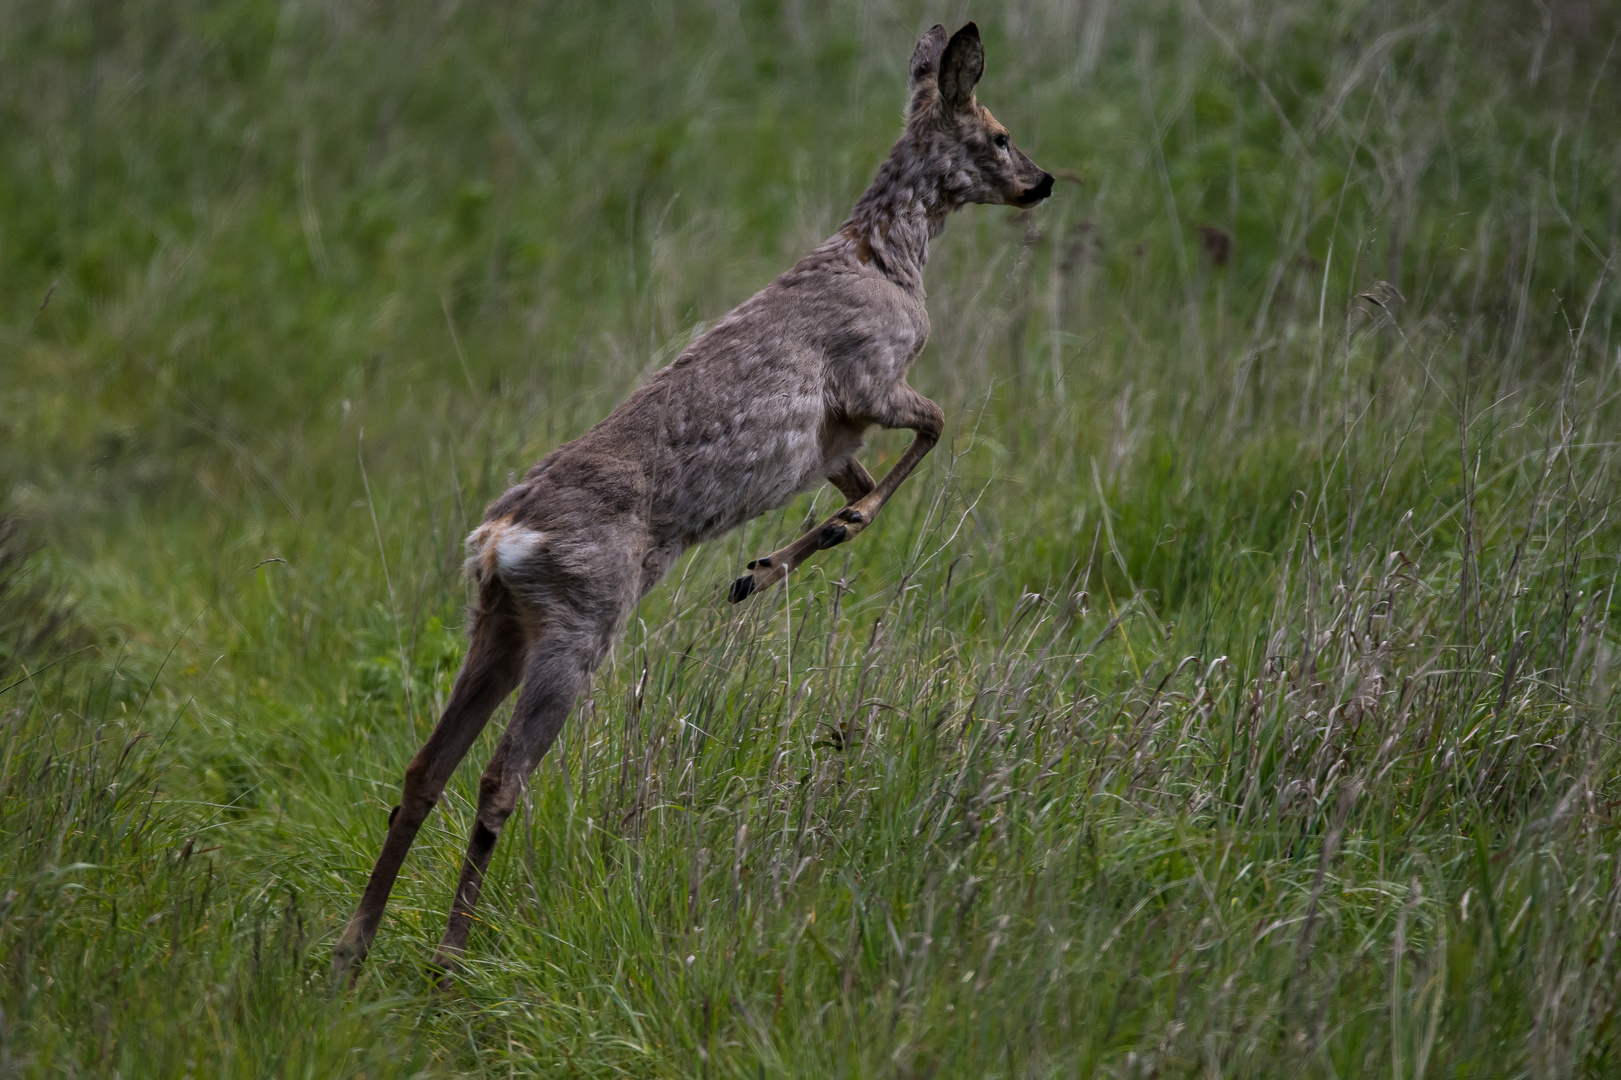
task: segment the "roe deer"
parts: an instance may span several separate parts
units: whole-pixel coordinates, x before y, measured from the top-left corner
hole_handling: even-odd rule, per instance
[[[390,814],[386,838],[357,910],[334,950],[336,972],[365,957],[408,848],[454,771],[500,702],[522,683],[513,716],[480,781],[476,816],[444,936],[432,962],[447,977],[463,950],[492,849],[528,780],[633,608],[688,547],[726,532],[828,479],[847,505],[795,542],[755,561],[729,588],[733,603],[781,580],[813,552],[846,542],[865,529],[942,434],[942,409],[906,384],[906,374],[930,332],[922,276],[930,242],[952,210],[972,202],[1031,207],[1050,195],[1054,179],[1011,144],[1007,130],[974,98],[984,59],[979,31],[969,22],[949,38],[938,24],[922,37],[911,56],[906,130],[838,233],[720,321],[583,436],[551,452],[493,504],[467,542],[467,568],[478,593],[470,612],[470,646],[441,720],[406,769],[400,802]],[[871,426],[915,431],[914,441],[883,480],[876,483],[854,456]]]

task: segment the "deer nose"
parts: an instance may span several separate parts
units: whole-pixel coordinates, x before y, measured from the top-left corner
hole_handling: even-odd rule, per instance
[[[1048,198],[1052,193],[1054,182],[1054,178],[1050,173],[1043,172],[1041,181],[1025,192],[1021,200],[1032,204]]]

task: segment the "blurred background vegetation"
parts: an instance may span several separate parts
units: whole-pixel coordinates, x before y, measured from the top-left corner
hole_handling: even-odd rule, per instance
[[[991,6],[717,0],[689,4],[40,1],[0,6],[0,1074],[118,1076],[547,1074],[773,1076],[1610,1075],[1620,1057],[1616,766],[1618,321],[1621,154],[1616,10],[1600,3],[1026,0]],[[927,272],[934,333],[911,382],[947,407],[949,434],[874,531],[739,609],[722,598],[740,563],[794,535],[826,491],[689,557],[643,607],[499,848],[469,971],[451,996],[430,994],[420,968],[442,924],[492,724],[408,864],[370,964],[352,991],[327,984],[328,948],[363,883],[404,763],[434,718],[461,655],[461,539],[504,485],[838,226],[898,133],[909,49],[928,24],[973,18],[988,46],[980,97],[1061,186],[1034,214],[974,207],[951,221]],[[879,473],[906,439],[879,435],[868,462]]]

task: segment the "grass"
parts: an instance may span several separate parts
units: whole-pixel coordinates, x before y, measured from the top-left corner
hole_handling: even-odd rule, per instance
[[[377,5],[73,1],[0,10],[0,499],[0,1075],[153,1076],[1608,1076],[1621,1058],[1617,785],[1621,341],[1613,263],[1621,224],[1614,13],[1589,3],[1024,4],[970,12],[897,4]],[[948,436],[869,534],[738,609],[723,600],[740,563],[794,534],[827,491],[688,557],[637,613],[498,847],[466,971],[450,995],[431,993],[422,966],[443,924],[491,725],[417,843],[358,985],[328,983],[329,948],[364,882],[405,762],[432,723],[462,653],[460,540],[512,475],[601,416],[631,385],[837,225],[897,133],[906,55],[924,25],[977,17],[990,55],[981,95],[1036,160],[1075,179],[1035,215],[974,208],[953,220],[928,269],[934,332],[912,381],[948,409]],[[905,440],[880,435],[868,460],[880,472]]]

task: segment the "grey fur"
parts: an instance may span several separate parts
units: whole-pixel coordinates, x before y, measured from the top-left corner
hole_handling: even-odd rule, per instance
[[[1005,129],[973,98],[984,60],[978,29],[970,22],[949,38],[938,24],[924,35],[911,56],[909,117],[904,132],[840,231],[714,326],[586,434],[548,454],[490,507],[468,542],[468,571],[477,588],[469,651],[442,719],[407,768],[401,801],[359,906],[335,950],[334,969],[342,972],[367,953],[404,856],[455,768],[500,701],[522,683],[513,718],[481,779],[477,816],[446,932],[433,961],[447,973],[463,950],[489,854],[523,787],[637,602],[688,548],[785,504],[799,493],[830,480],[846,498],[845,508],[792,544],[754,562],[729,590],[734,602],[779,581],[814,551],[847,541],[869,526],[888,498],[939,438],[945,417],[938,406],[908,386],[905,375],[930,333],[922,277],[930,244],[950,212],[970,202],[1031,206],[1050,195],[1053,179],[1009,143]],[[915,440],[884,480],[875,483],[855,457],[867,428],[913,429]]]

